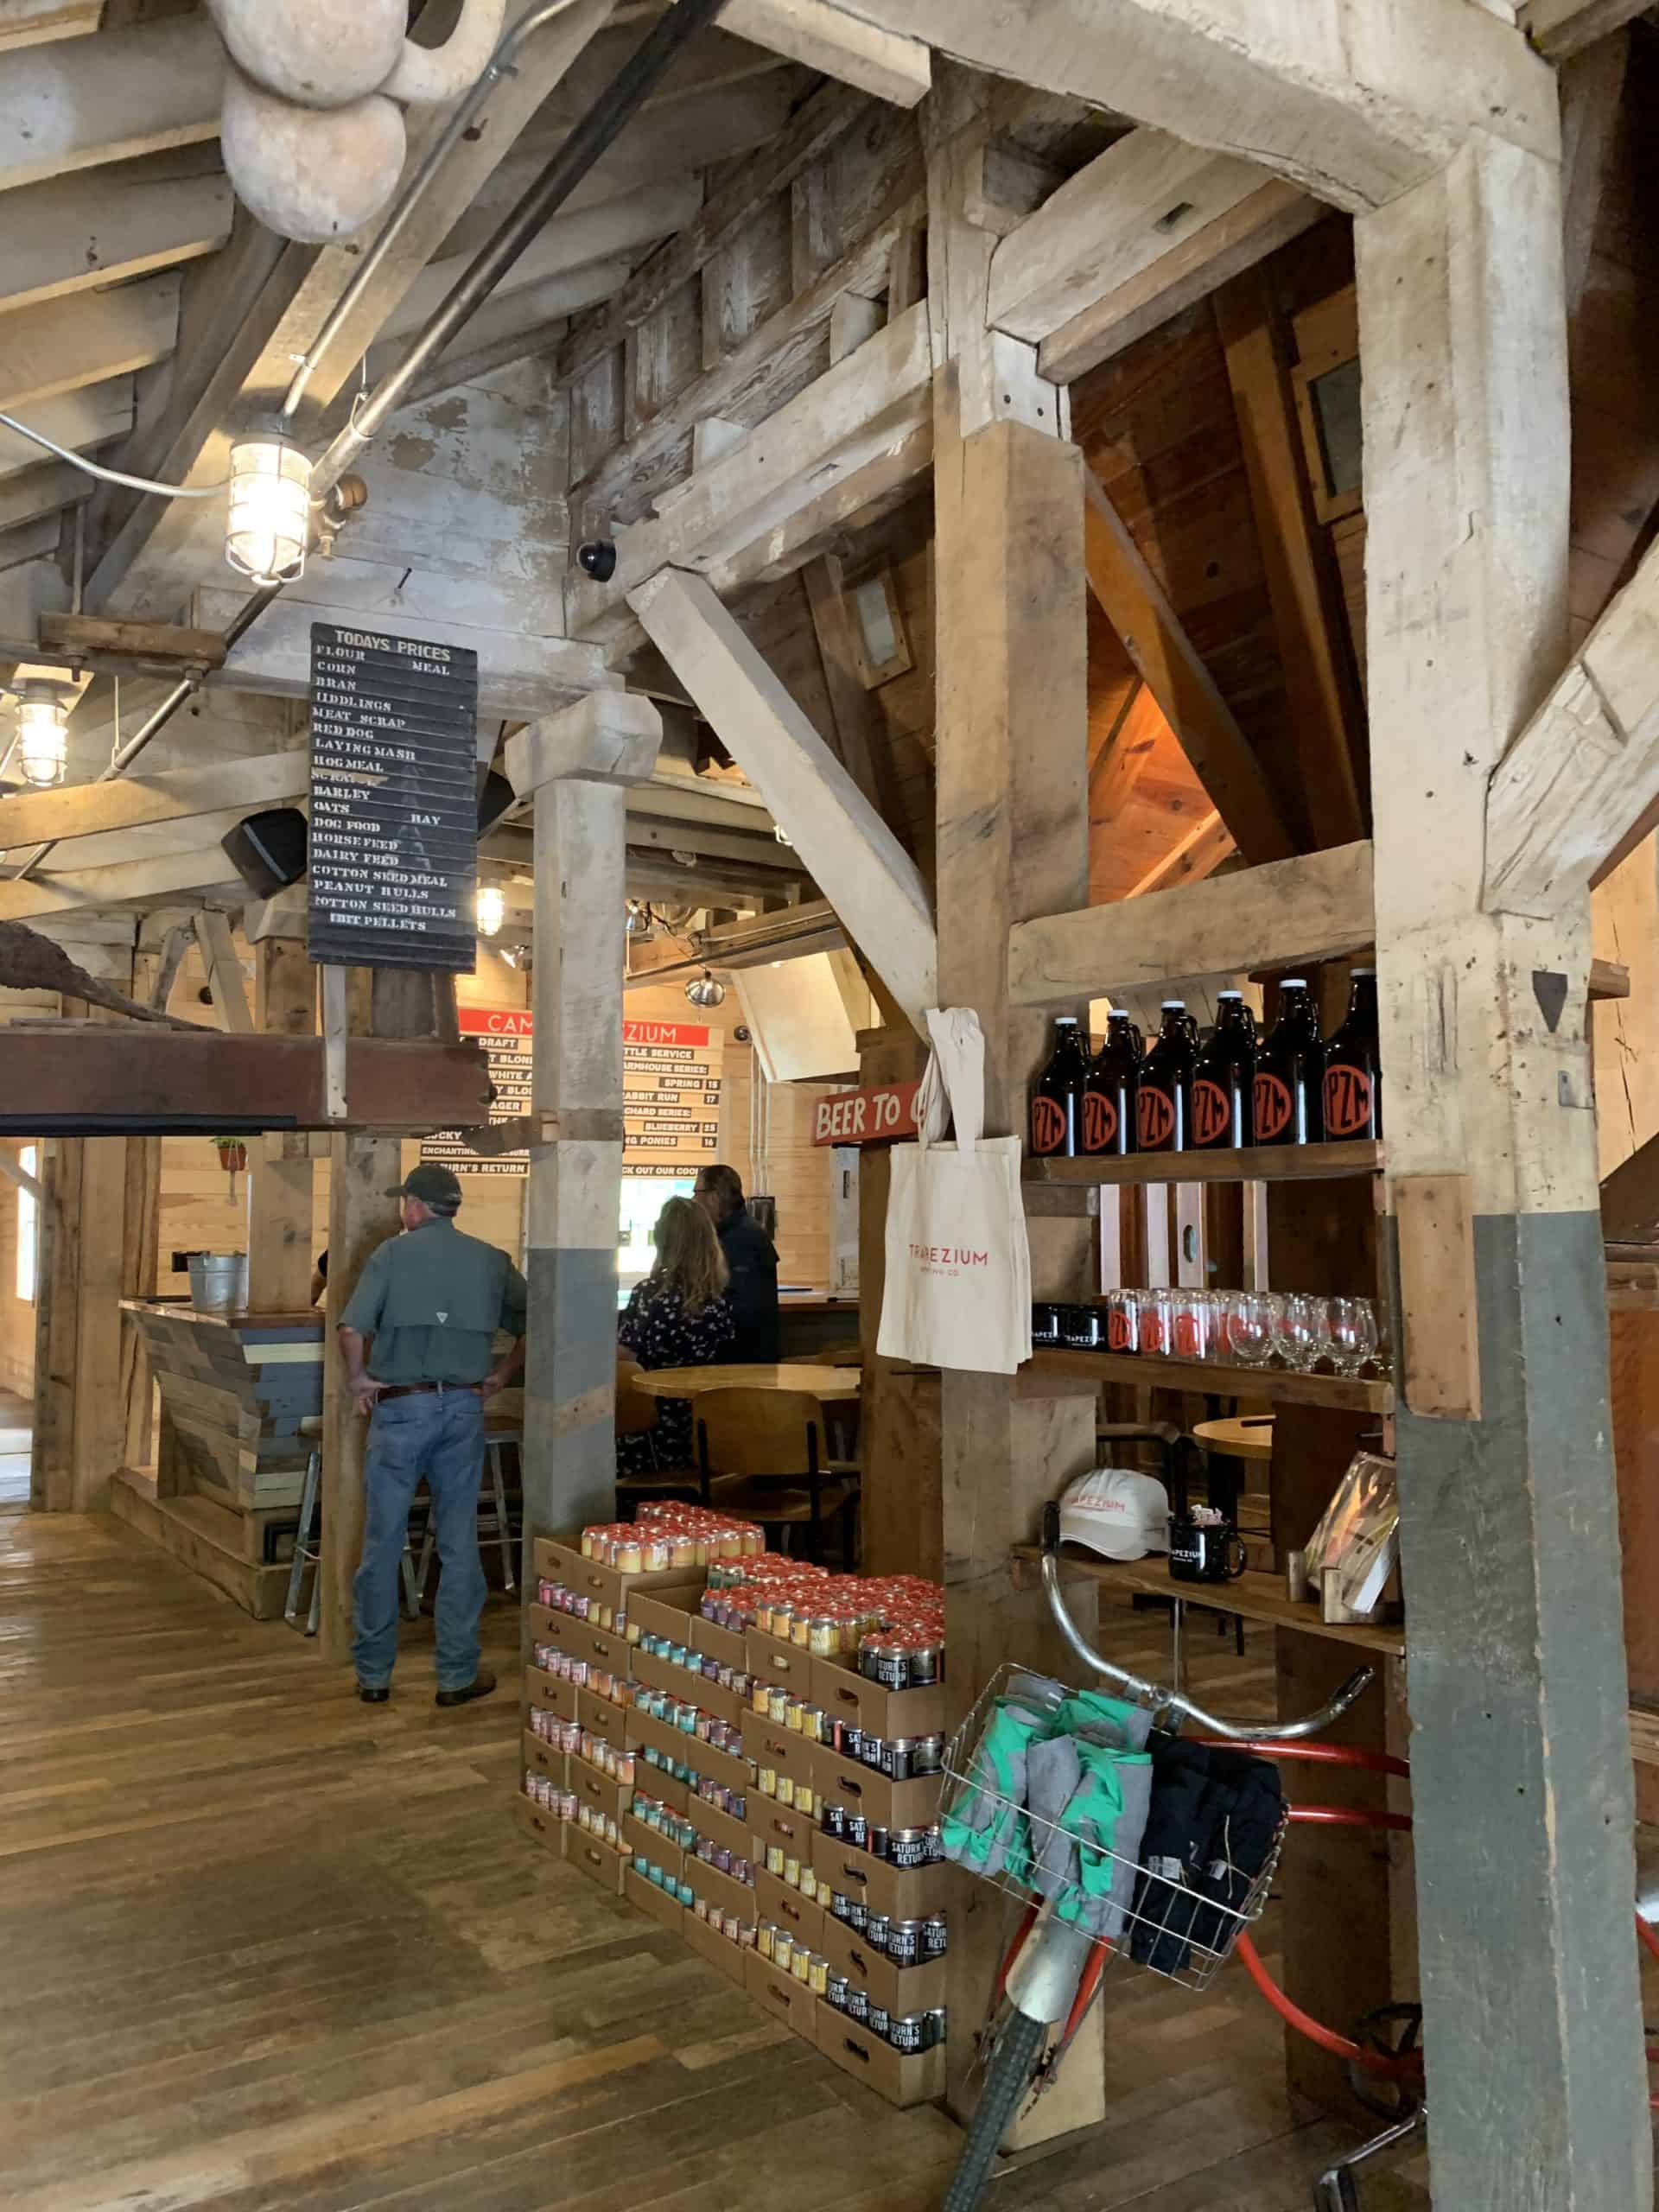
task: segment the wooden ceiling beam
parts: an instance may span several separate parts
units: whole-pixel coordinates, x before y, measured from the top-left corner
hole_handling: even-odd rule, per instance
[[[22,188],[3,199],[4,255],[0,265],[0,306],[9,314],[217,252],[230,237],[235,201],[228,181],[220,174],[189,174],[179,165],[185,156],[62,178]]]
[[[1486,858],[1482,903],[1488,911],[1554,912],[1586,892],[1593,876],[1659,797],[1659,546],[1654,546],[1571,660],[1539,709],[1492,775],[1486,807]]]
[[[727,0],[720,19],[725,29],[903,108],[913,107],[928,94],[931,80],[931,58],[927,44],[899,29],[874,27],[861,22],[824,0]]]
[[[1155,986],[1167,979],[1194,980],[1341,957],[1368,947],[1375,938],[1371,846],[1364,842],[1134,898],[1014,925],[1010,932],[1009,1002],[1017,1007],[1061,1008],[1094,996]]]
[[[1558,149],[1554,86],[1548,71],[1516,29],[1481,8],[1433,0],[1299,0],[1299,5],[1263,5],[1263,0],[836,0],[849,16],[912,35],[975,67],[1052,92],[1070,93],[1200,146],[1232,153],[1243,147],[1264,168],[1352,213],[1384,204],[1442,169],[1471,132],[1494,133],[1552,159]]]
[[[993,326],[1033,344],[1045,340],[1169,251],[1175,245],[1249,198],[1268,179],[1253,163],[1185,143],[1161,132],[1141,129],[1122,137],[1070,179],[997,247],[991,266],[988,316]]]
[[[781,137],[751,158],[666,245],[652,254],[608,304],[569,335],[555,357],[554,377],[562,386],[572,383],[644,321],[674,293],[741,234],[760,209],[871,111],[867,98],[834,83],[814,95]]]
[[[115,1134],[328,1128],[323,1039],[96,1024],[11,1030],[6,1041],[8,1084],[0,1103],[0,1135]],[[487,1117],[489,1080],[485,1054],[474,1046],[353,1037],[346,1046],[346,1091],[353,1126],[416,1131],[482,1124]]]
[[[1562,145],[1563,253],[1567,309],[1570,320],[1576,315],[1588,279],[1594,240],[1611,162],[1618,142],[1618,126],[1630,54],[1630,32],[1624,29],[1570,58],[1560,69]]]
[[[550,219],[502,281],[490,304],[503,303],[526,291],[572,276],[597,264],[613,268],[695,222],[703,202],[701,179],[687,176],[666,180]],[[468,254],[434,261],[413,281],[396,310],[386,318],[379,343],[401,340],[421,329],[471,263]]]
[[[1260,762],[1198,656],[1165,594],[1096,478],[1084,470],[1085,563],[1089,584],[1169,722],[1188,760],[1245,857],[1253,862],[1285,858],[1295,849]]]
[[[1649,10],[1652,0],[1524,0],[1520,11],[1520,23],[1538,51],[1554,63],[1561,63],[1621,29]]]
[[[145,775],[142,772],[110,783],[64,785],[0,798],[0,851],[189,819],[233,806],[250,812],[260,807],[290,804],[307,795],[309,785],[308,752],[301,751]]]
[[[1313,843],[1319,847],[1348,843],[1367,833],[1370,821],[1360,784],[1363,707],[1344,634],[1340,592],[1328,539],[1318,524],[1306,480],[1291,378],[1289,341],[1262,270],[1257,268],[1217,292],[1214,302],[1287,696],[1289,724]]]
[[[1200,817],[1152,868],[1131,887],[1125,897],[1135,899],[1200,881],[1213,874],[1238,849],[1221,815],[1213,810]]]
[[[99,29],[105,0],[0,0],[0,54],[10,54],[34,45],[86,35]]]
[[[1192,227],[1183,222],[1173,243],[1089,304],[1042,340],[1039,352],[1039,373],[1057,384],[1070,385],[1294,239],[1330,212],[1323,202],[1280,179],[1268,179],[1209,221]]]
[[[715,416],[751,424],[772,413],[770,400],[779,382],[799,373],[800,364],[811,360],[837,302],[849,292],[877,295],[885,288],[893,246],[917,222],[923,204],[912,188],[857,246],[814,283],[761,324],[721,360],[693,380],[671,404],[642,426],[633,437],[611,450],[569,493],[572,512],[590,512],[601,517],[645,493],[656,472],[683,443],[696,423]]]
[[[930,899],[915,863],[702,576],[667,568],[632,593],[633,607],[645,628],[754,786],[858,946],[878,969],[911,1021],[922,1031],[925,1009],[936,1003],[938,950]]]
[[[125,375],[99,385],[65,392],[60,397],[29,406],[27,418],[31,428],[73,451],[92,451],[126,435],[135,420],[133,378]],[[10,430],[0,426],[0,479],[35,472],[45,449]]]
[[[1132,680],[1119,714],[1090,766],[1089,799],[1091,827],[1113,823],[1121,814],[1169,725],[1154,694],[1137,674]]]
[[[6,60],[4,99],[0,101],[0,193],[70,172],[216,139],[226,71],[225,48],[206,13],[33,48]]]
[[[838,482],[900,448],[928,414],[932,371],[927,306],[921,302],[837,364],[717,463],[688,481],[656,519],[619,532],[616,572],[608,582],[575,583],[569,593],[569,630],[576,637],[616,639],[632,631],[627,594],[664,568],[686,566],[712,570],[722,558],[822,508]]]
[[[19,413],[34,404],[150,366],[172,353],[177,339],[181,276],[175,270],[108,291],[79,293],[0,318],[0,408]]]

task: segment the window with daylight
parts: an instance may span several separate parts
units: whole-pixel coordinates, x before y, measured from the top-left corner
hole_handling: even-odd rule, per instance
[[[32,1192],[20,1186],[17,1191],[18,1210],[16,1289],[18,1299],[33,1303],[36,1294],[38,1236],[38,1205]],[[32,1177],[39,1173],[39,1147],[30,1145],[22,1149],[19,1165]]]

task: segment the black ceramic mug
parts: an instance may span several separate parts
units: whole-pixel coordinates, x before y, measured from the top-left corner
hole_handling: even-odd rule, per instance
[[[1233,1523],[1202,1524],[1189,1516],[1172,1516],[1169,1525],[1170,1537],[1169,1570],[1172,1580],[1193,1582],[1222,1583],[1238,1578],[1245,1571],[1247,1559],[1242,1538]]]

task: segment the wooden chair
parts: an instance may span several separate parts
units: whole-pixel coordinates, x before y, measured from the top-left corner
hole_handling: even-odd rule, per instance
[[[654,1437],[658,1418],[658,1402],[634,1386],[643,1369],[629,1354],[618,1354],[616,1370],[615,1432],[618,1438],[645,1434],[650,1440],[651,1472],[618,1477],[619,1509],[627,1513],[633,1503],[645,1497],[679,1497],[696,1503],[702,1490],[697,1473],[692,1469],[663,1469],[659,1464]]]
[[[810,1394],[736,1388],[703,1391],[694,1401],[694,1421],[704,1503],[760,1522],[769,1530],[804,1528],[810,1559],[822,1560],[824,1522],[833,1514],[841,1516],[842,1561],[850,1571],[856,1558],[857,1466],[830,1457],[825,1408]]]

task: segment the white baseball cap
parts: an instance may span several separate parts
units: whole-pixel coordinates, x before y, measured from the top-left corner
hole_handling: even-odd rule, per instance
[[[1108,1558],[1128,1560],[1168,1550],[1169,1503],[1162,1484],[1154,1475],[1103,1466],[1078,1478],[1065,1491],[1060,1503],[1060,1539],[1077,1542]]]

